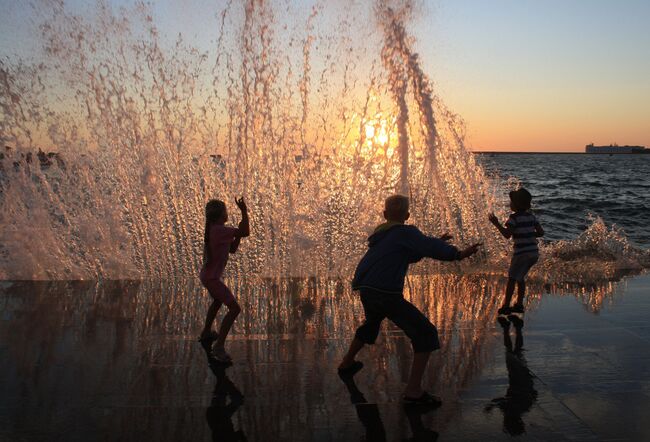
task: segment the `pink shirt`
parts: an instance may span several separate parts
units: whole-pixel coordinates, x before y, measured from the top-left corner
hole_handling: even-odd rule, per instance
[[[235,238],[236,228],[215,224],[210,227],[209,236],[209,244],[210,258],[201,270],[200,277],[201,281],[216,279],[221,280],[227,262],[231,244]]]

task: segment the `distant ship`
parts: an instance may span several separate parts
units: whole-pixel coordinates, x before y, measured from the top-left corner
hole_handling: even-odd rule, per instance
[[[605,146],[595,146],[593,143],[585,146],[585,153],[600,154],[646,154],[650,153],[650,150],[643,146],[631,146],[627,145],[623,146],[619,146],[616,144]]]

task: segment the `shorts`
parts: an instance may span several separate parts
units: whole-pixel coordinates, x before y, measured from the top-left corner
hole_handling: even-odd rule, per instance
[[[217,279],[210,279],[201,282],[208,291],[210,295],[214,300],[219,301],[229,307],[235,300],[234,296],[230,290],[221,280]]]
[[[513,255],[509,269],[508,274],[509,278],[519,282],[523,282],[527,274],[534,264],[538,261],[539,255],[535,254],[528,253],[528,254],[517,255]]]
[[[370,289],[361,289],[360,296],[365,314],[365,322],[356,330],[355,337],[365,344],[374,344],[379,333],[381,324],[384,318],[388,318],[403,331],[410,339],[415,353],[430,352],[441,348],[436,327],[430,322],[426,316],[400,294],[385,293]]]

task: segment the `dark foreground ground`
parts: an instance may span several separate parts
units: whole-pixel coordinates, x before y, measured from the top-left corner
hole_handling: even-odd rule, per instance
[[[410,298],[439,326],[443,348],[433,357],[426,385],[445,400],[443,406],[435,411],[405,410],[398,401],[410,365],[410,343],[387,322],[377,344],[360,355],[366,366],[347,386],[338,378],[335,368],[362,314],[358,301],[340,282],[311,280],[233,284],[244,310],[228,348],[236,361],[230,369],[209,364],[195,338],[207,303],[203,292],[189,284],[118,282],[0,283],[0,441],[188,440],[315,441],[403,440],[480,441],[516,440],[589,441],[650,441],[650,276],[641,276],[618,283],[595,286],[531,287],[533,297],[521,331],[511,324],[507,334],[495,318],[503,281],[500,277],[476,276],[436,276],[412,282]]]

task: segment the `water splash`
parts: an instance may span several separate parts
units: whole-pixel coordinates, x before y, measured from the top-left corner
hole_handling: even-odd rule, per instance
[[[239,194],[248,198],[252,219],[252,235],[232,261],[231,274],[269,276],[348,276],[364,248],[367,235],[379,221],[384,196],[397,191],[408,192],[412,202],[411,221],[430,234],[452,233],[458,245],[481,240],[486,246],[479,265],[484,268],[504,260],[509,248],[484,220],[489,209],[505,216],[501,185],[487,176],[464,145],[464,122],[442,104],[422,66],[406,27],[414,11],[413,2],[379,0],[371,5],[354,3],[344,8],[326,8],[323,2],[304,12],[278,1],[229,2],[215,13],[213,43],[208,49],[191,45],[181,36],[173,40],[161,35],[154,14],[146,4],[117,10],[100,1],[91,14],[77,15],[58,0],[44,0],[33,9],[42,48],[31,61],[12,57],[0,59],[0,141],[4,147],[0,165],[0,279],[178,278],[195,276],[200,265],[204,202],[213,197],[230,203]],[[418,264],[419,271],[436,271],[437,263]]]
[[[43,53],[37,63],[2,60],[2,120],[0,138],[7,147],[2,161],[2,278],[114,278],[191,276],[199,266],[201,211],[206,200],[215,196],[231,202],[235,195],[245,194],[252,209],[253,235],[234,265],[237,272],[267,275],[345,275],[363,249],[367,232],[378,222],[382,199],[391,192],[407,189],[413,200],[413,221],[432,233],[452,232],[461,243],[469,238],[491,241],[479,227],[477,207],[491,206],[490,189],[482,173],[459,139],[443,135],[458,133],[457,122],[439,103],[418,63],[405,27],[410,3],[390,7],[383,1],[369,8],[356,4],[354,13],[376,18],[379,25],[360,42],[355,24],[345,17],[331,33],[323,34],[326,11],[322,3],[314,6],[300,26],[289,27],[276,15],[277,3],[251,0],[240,6],[229,3],[216,15],[217,47],[204,52],[179,37],[171,43],[161,37],[151,10],[142,5],[118,12],[99,2],[92,17],[75,15],[59,1],[45,1],[38,8]],[[57,152],[59,161],[47,163],[27,156],[39,147]],[[420,115],[420,124],[409,119],[409,110]],[[459,167],[472,172],[458,175]]]
[[[622,230],[615,225],[608,227],[600,217],[591,216],[589,220],[590,226],[577,238],[570,241],[563,240],[549,243],[541,249],[543,258],[536,273],[549,283],[567,282],[585,284],[601,281],[615,281],[628,274],[638,273],[650,267],[650,251],[632,246]]]

